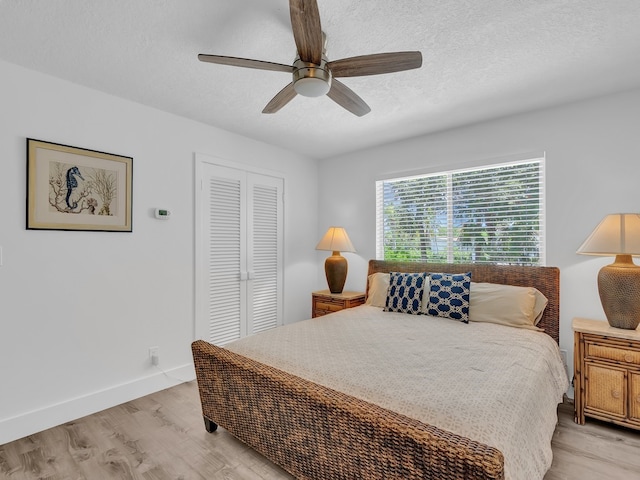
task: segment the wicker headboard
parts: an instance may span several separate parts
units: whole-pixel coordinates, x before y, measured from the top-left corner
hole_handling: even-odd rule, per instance
[[[546,333],[559,343],[559,269],[555,267],[523,266],[490,265],[482,264],[459,264],[383,261],[378,260],[369,260],[368,276],[377,272],[387,273],[392,272],[436,272],[459,273],[471,272],[472,281],[535,287],[548,299],[548,303],[538,327],[543,328]],[[367,293],[369,288],[367,281]]]

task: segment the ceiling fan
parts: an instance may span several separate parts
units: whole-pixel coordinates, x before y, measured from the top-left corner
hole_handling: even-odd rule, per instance
[[[292,29],[297,50],[297,55],[292,65],[287,65],[265,61],[216,55],[198,54],[198,60],[205,62],[250,68],[291,73],[293,77],[292,82],[286,86],[267,104],[262,113],[275,113],[291,101],[297,94],[309,97],[316,97],[326,95],[345,109],[358,116],[362,116],[370,112],[370,107],[354,92],[335,78],[384,74],[419,68],[422,64],[422,54],[418,51],[383,53],[352,57],[334,61],[328,61],[325,50],[326,38],[321,26],[317,0],[289,0]]]

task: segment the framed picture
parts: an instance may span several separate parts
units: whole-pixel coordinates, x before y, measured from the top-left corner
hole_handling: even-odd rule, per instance
[[[27,138],[27,229],[103,231],[132,232],[132,158],[128,157],[47,142]]]

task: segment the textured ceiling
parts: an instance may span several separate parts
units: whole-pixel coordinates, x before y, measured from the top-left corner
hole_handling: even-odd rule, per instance
[[[328,37],[327,53],[330,60],[379,52],[418,50],[423,53],[423,66],[420,70],[342,80],[371,106],[372,112],[358,119],[327,98],[297,97],[275,115],[260,114],[267,102],[291,80],[289,74],[202,63],[197,60],[197,53],[227,55],[291,64],[295,53],[286,0],[0,0],[0,59],[305,154],[318,159],[447,128],[596,95],[640,87],[640,0],[318,0],[323,29]]]

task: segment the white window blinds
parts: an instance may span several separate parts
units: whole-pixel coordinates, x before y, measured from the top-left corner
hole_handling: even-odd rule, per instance
[[[377,209],[377,255],[379,259],[410,261],[436,261],[452,263],[481,263],[535,265],[544,265],[544,157],[519,162],[376,181]]]

